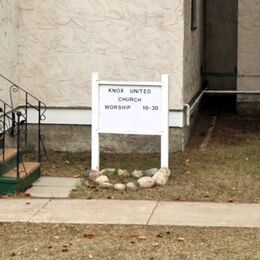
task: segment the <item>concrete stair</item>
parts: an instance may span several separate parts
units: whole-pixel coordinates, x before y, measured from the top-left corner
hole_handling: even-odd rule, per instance
[[[36,162],[22,162],[22,158],[23,156],[21,152],[19,158],[17,158],[17,149],[11,148],[7,148],[4,150],[0,148],[0,195],[15,194],[19,192],[23,191],[30,187],[31,187],[32,183],[40,177],[41,172],[40,167],[40,163]],[[17,160],[19,160],[19,177],[18,179],[17,172]]]
[[[47,105],[0,73],[1,83],[5,81],[5,87],[1,90],[9,90],[9,101],[3,100],[0,96],[0,195],[13,194],[17,193],[31,187],[33,182],[40,177],[41,170],[40,167],[40,163],[36,162],[23,162],[23,151],[29,148],[27,144],[28,108],[33,109],[38,115],[38,132],[37,141],[38,147],[37,156],[37,160],[41,161],[41,145],[45,154],[46,154],[42,135],[41,134],[41,124],[46,118],[45,113],[47,109]],[[13,103],[13,94],[19,95],[24,102],[24,104],[19,104],[19,107],[15,107]],[[13,148],[8,146],[13,145]]]

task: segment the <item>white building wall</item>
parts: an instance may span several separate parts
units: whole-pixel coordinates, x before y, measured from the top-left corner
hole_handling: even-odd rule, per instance
[[[260,0],[239,0],[238,35],[238,72],[242,77],[238,77],[238,90],[245,90],[260,91]],[[256,96],[243,96],[245,95],[239,97],[238,102],[241,103],[242,108],[249,108],[251,102],[255,102],[260,112],[260,95]]]
[[[183,109],[183,60],[184,0],[133,0],[129,1],[113,0],[47,0],[43,1],[35,0],[19,0],[19,34],[18,67],[19,83],[44,101],[50,106],[91,106],[91,72],[99,72],[102,78],[106,80],[160,80],[160,74],[167,73],[171,75],[170,90],[170,108]]]
[[[0,73],[9,78],[16,80],[17,51],[17,0],[8,1],[10,0],[2,0],[0,3]],[[8,90],[10,84],[6,84],[6,81],[0,77],[0,98],[8,102],[9,102],[9,94]]]

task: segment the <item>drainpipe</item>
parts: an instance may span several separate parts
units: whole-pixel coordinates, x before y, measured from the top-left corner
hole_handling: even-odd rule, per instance
[[[193,113],[195,109],[199,104],[204,94],[204,90],[202,90],[198,96],[194,101],[192,104],[185,104],[184,106],[186,110],[186,122],[187,126],[190,126],[190,120],[191,116]]]
[[[184,108],[186,112],[186,125],[189,126],[190,124],[190,104],[186,104],[185,103]]]

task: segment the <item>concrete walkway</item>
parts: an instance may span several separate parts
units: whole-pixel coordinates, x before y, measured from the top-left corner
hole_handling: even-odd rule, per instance
[[[73,188],[80,184],[80,180],[79,178],[59,177],[53,177],[43,176],[38,179],[38,180],[34,182],[31,188],[26,191],[26,194],[30,195],[30,197],[41,198],[68,198]]]
[[[0,222],[19,222],[42,223],[69,223],[92,224],[108,224],[163,225],[221,227],[260,227],[260,204],[203,203],[177,202],[138,201],[108,200],[61,200],[39,199],[0,199]]]

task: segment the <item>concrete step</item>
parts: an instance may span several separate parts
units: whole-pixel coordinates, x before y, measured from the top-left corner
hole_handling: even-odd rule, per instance
[[[23,163],[20,163],[19,166],[19,170],[20,174],[19,175],[21,179],[24,179],[36,170],[40,168],[40,163],[36,162],[27,162]],[[15,167],[8,172],[4,174],[3,173],[3,177],[16,178],[17,176],[17,171],[16,167]]]
[[[27,189],[32,186],[33,182],[37,180],[40,177],[41,173],[40,163],[36,162],[26,162],[24,163],[20,163],[19,166],[20,175],[20,179],[17,178],[17,174],[16,167],[15,167],[7,172],[1,176],[0,177],[0,195],[12,194],[16,194],[18,192],[23,191]]]
[[[7,149],[2,150],[4,149],[1,149],[0,154],[0,164],[3,163],[4,159],[5,161],[6,162],[7,162],[13,158],[16,157],[17,153],[17,149],[13,148],[5,148]]]
[[[14,168],[17,164],[17,149],[13,148],[7,148],[4,150],[5,154],[3,156],[3,150],[0,150],[0,176],[8,172]],[[23,157],[23,153],[21,151],[19,157],[19,162],[21,162]]]

